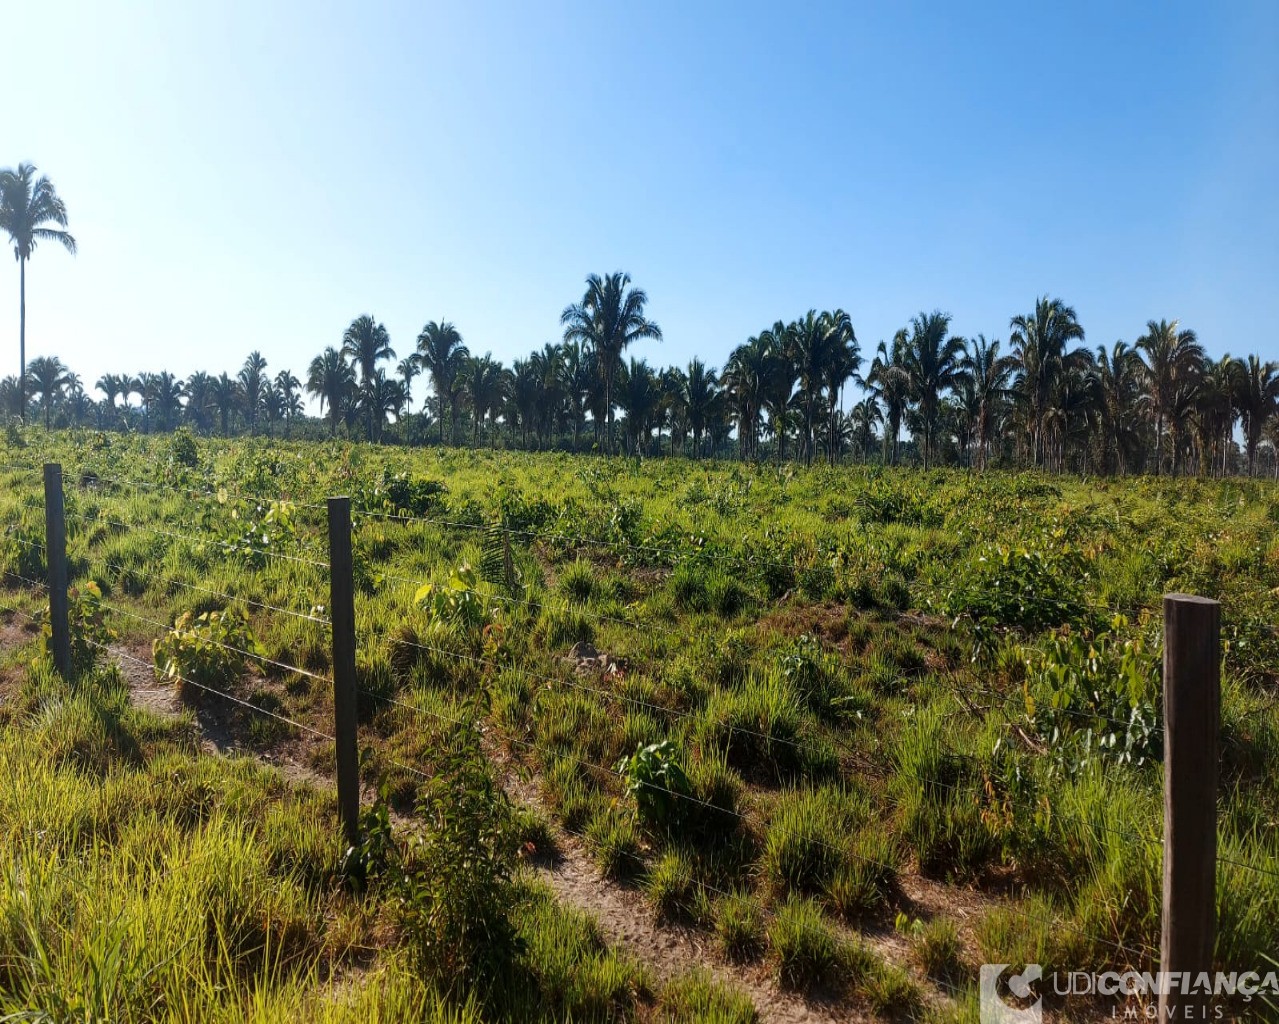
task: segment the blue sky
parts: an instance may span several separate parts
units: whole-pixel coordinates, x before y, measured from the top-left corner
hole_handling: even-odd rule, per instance
[[[58,354],[90,383],[106,371],[236,369],[251,348],[297,373],[363,311],[382,319],[402,357],[427,319],[454,320],[472,350],[509,360],[559,336],[558,312],[581,295],[585,274],[625,268],[646,291],[667,340],[639,347],[652,362],[686,362],[694,353],[719,367],[732,347],[777,319],[839,305],[850,312],[864,353],[924,308],[950,311],[955,332],[1006,338],[1009,318],[1049,292],[1075,305],[1092,345],[1137,337],[1148,318],[1181,318],[1213,353],[1254,351],[1279,359],[1279,335],[1258,328],[1279,284],[1279,4],[880,5],[747,3],[117,4],[45,2],[8,11],[4,71],[14,102],[0,106],[0,166],[30,159],[53,178],[69,207],[81,254],[39,249],[28,272],[28,355]],[[0,260],[0,367],[17,372],[17,266]]]

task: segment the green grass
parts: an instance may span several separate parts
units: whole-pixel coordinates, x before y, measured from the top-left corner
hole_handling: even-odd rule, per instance
[[[145,651],[157,632],[115,608],[171,623],[176,616],[239,604],[266,656],[324,675],[330,663],[326,628],[258,605],[324,615],[327,587],[325,518],[323,496],[349,492],[358,513],[397,511],[386,481],[405,473],[407,501],[429,493],[429,523],[354,517],[364,780],[387,785],[399,809],[411,808],[420,778],[393,761],[430,773],[459,716],[483,729],[490,751],[531,776],[555,825],[583,833],[603,872],[624,877],[629,857],[657,907],[708,922],[707,892],[738,891],[759,902],[760,919],[728,900],[712,915],[722,948],[748,957],[772,912],[791,916],[791,947],[828,929],[890,924],[907,875],[1025,894],[984,920],[956,970],[965,981],[982,959],[1125,967],[1117,942],[1144,968],[1158,939],[1160,765],[1082,739],[1045,710],[1066,693],[1040,665],[1060,630],[1141,645],[1158,661],[1160,594],[1186,588],[1222,601],[1224,641],[1221,848],[1219,957],[1249,963],[1276,946],[1279,714],[1274,697],[1279,659],[1279,542],[1274,538],[1279,492],[1270,481],[1078,480],[1005,473],[637,462],[560,455],[196,438],[196,466],[172,463],[166,438],[28,431],[29,447],[1,451],[2,462],[60,460],[67,468],[69,553],[74,577],[100,582],[120,644]],[[157,724],[127,706],[119,681],[105,677],[73,699],[25,654],[0,663],[11,697],[0,705],[0,721],[28,736],[49,772],[73,772],[114,792],[115,778],[194,758],[194,719]],[[325,817],[313,808],[293,818],[250,801],[217,819],[251,831],[269,866],[298,887],[304,921],[330,920],[334,867],[323,857]],[[669,739],[692,788],[671,823],[639,833],[616,764],[640,745]],[[40,577],[42,533],[38,477],[0,472],[0,570]],[[232,693],[329,732],[332,702],[325,683],[253,665],[228,683]],[[333,770],[326,745],[220,710],[235,748]],[[334,957],[323,928],[300,945],[282,903],[283,938],[270,955],[293,958],[278,987],[297,1006]],[[228,550],[268,509],[236,493],[296,499],[268,554]],[[500,519],[538,535],[510,534],[514,580],[483,581],[492,552],[482,529]],[[615,661],[615,670],[578,676],[562,656],[584,638]],[[127,800],[76,819],[77,830],[129,830]],[[193,808],[179,812],[203,822],[221,814],[218,798],[173,782]],[[477,580],[447,601],[417,600],[419,580],[447,591],[469,568]],[[84,470],[162,486],[77,488]],[[1,604],[35,614],[41,603],[10,578]],[[1112,677],[1097,673],[1105,708],[1132,710]],[[427,1007],[432,995],[386,974],[387,991]],[[875,1006],[911,1002],[897,979],[880,980]],[[942,920],[936,946],[921,969],[935,973],[951,958]],[[1138,680],[1158,697],[1158,678]],[[597,991],[583,1005],[610,1005]]]

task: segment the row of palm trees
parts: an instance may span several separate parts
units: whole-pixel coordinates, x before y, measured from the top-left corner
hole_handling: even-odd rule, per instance
[[[202,430],[289,431],[304,415],[303,393],[315,398],[332,434],[342,429],[380,440],[391,420],[404,440],[410,423],[437,426],[439,442],[458,443],[458,419],[469,418],[471,443],[578,446],[589,423],[595,446],[606,452],[686,451],[695,456],[735,451],[741,458],[785,457],[838,459],[849,454],[896,463],[901,459],[903,429],[924,466],[943,460],[983,468],[993,460],[1064,470],[1229,473],[1236,465],[1236,427],[1242,433],[1242,467],[1255,474],[1262,444],[1269,441],[1279,475],[1279,370],[1258,357],[1209,359],[1194,334],[1175,321],[1151,321],[1136,342],[1087,349],[1077,313],[1059,299],[1040,298],[1031,313],[1010,318],[1008,342],[952,335],[948,314],[920,312],[865,364],[849,315],[838,309],[774,323],[733,350],[720,373],[697,357],[685,367],[656,368],[624,354],[636,341],[662,339],[661,328],[646,316],[647,296],[623,273],[589,276],[584,296],[562,312],[563,338],[505,367],[490,355],[471,355],[455,325],[443,320],[426,323],[411,354],[388,369],[395,356],[386,327],[367,314],[352,321],[340,341],[311,360],[304,383],[286,369],[271,375],[261,352],[252,352],[236,375],[106,374],[94,384],[104,398],[95,403],[78,377],[53,356],[25,362],[25,267],[39,241],[54,242],[75,253],[63,200],[30,163],[0,171],[0,229],[9,234],[20,269],[20,373],[0,382],[0,409],[24,418],[33,396],[49,426],[56,411],[68,422],[165,430],[184,422]],[[412,381],[425,374],[433,397],[413,416]],[[865,395],[845,412],[847,386],[859,387]]]

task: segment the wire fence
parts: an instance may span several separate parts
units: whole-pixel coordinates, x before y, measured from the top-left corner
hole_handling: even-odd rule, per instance
[[[158,632],[152,639],[170,635],[199,637],[201,642],[270,670],[334,687],[335,697],[345,685],[360,696],[455,728],[475,728],[475,722],[417,705],[361,685],[353,671],[344,671],[338,648],[343,639],[353,652],[361,636],[338,637],[338,618],[327,606],[313,602],[307,612],[104,558],[102,565],[118,574],[132,574],[156,584],[320,626],[329,631],[334,647],[333,672],[328,675],[252,650],[199,635],[196,629],[158,619],[112,598],[103,603],[107,610]],[[285,500],[300,508],[324,512],[329,526],[330,558],[306,557],[111,517],[57,509],[63,519],[125,531],[137,531],[196,549],[215,548],[233,560],[244,554],[301,566],[328,574],[334,602],[339,592],[354,594],[352,579],[339,580],[333,566],[353,566],[351,518],[470,531],[492,531],[495,527],[433,517],[346,508],[347,535],[334,539],[331,503],[236,493],[229,497],[265,507]],[[850,860],[894,878],[901,872],[902,863],[876,860],[807,832],[799,833],[751,808],[729,806],[648,780],[644,788],[757,835],[772,833],[823,852],[838,862]],[[736,737],[760,744],[767,750],[789,748],[801,762],[820,762],[829,743],[858,772],[888,778],[895,765],[877,762],[835,726],[811,737],[786,736],[730,722],[722,724],[730,742]],[[623,692],[566,665],[563,674],[551,675],[515,666],[530,683],[582,693],[605,703],[637,709],[670,722],[694,723],[702,713]],[[332,732],[181,674],[175,681],[340,747],[344,728],[354,737],[355,722],[336,721]],[[1154,961],[1160,952],[1148,944],[1126,942],[1082,931],[1058,915],[1048,922],[1031,915],[1014,900],[1000,900],[999,909],[1039,927],[1046,925],[1110,949],[1126,964]],[[548,766],[562,760],[618,789],[631,780],[619,767],[584,759],[568,750],[507,732],[502,739]],[[363,642],[405,648],[452,661],[491,676],[513,667],[496,659],[407,638],[385,630],[363,632]],[[86,488],[101,491],[105,484],[173,498],[226,500],[228,492],[106,477],[81,470],[75,476]],[[529,544],[551,544],[578,550],[599,546],[616,550],[620,543],[558,533],[506,528],[498,525],[506,541],[519,537]],[[1069,821],[1102,843],[1107,833],[1129,842],[1163,847],[1163,842],[1135,823],[1126,828],[1082,818]],[[637,614],[632,617],[595,612],[592,617],[623,628],[685,640],[681,631]],[[914,775],[911,782],[950,799],[979,799],[980,784]],[[488,595],[495,603],[536,613],[546,603],[542,597],[494,592]],[[429,582],[360,562],[360,570],[392,584],[421,589]],[[106,657],[130,661],[154,670],[154,664],[115,645],[90,640]],[[728,557],[734,565],[766,565],[796,576],[803,568],[792,562]],[[8,524],[7,535],[52,562],[49,537],[44,544],[17,535],[16,524]],[[941,753],[971,767],[977,780],[988,767],[979,757],[947,748]],[[1084,710],[1062,708],[1053,710],[1122,728],[1132,724]],[[1259,865],[1219,856],[1218,862],[1276,879],[1279,874]],[[49,594],[49,583],[6,570],[5,577]],[[430,776],[421,767],[384,757],[384,762],[423,779]],[[631,545],[636,548],[680,558],[686,553],[655,545]],[[995,698],[1001,713],[1006,713],[1006,696],[993,690],[974,690]],[[35,466],[0,465],[0,472],[40,472]],[[41,501],[22,499],[22,508],[49,513]],[[721,897],[733,895],[700,878],[702,888]],[[342,779],[339,765],[339,791],[360,783]],[[587,834],[564,829],[586,843],[593,842]],[[715,561],[727,557],[717,552],[705,553]],[[630,853],[645,867],[648,859]]]

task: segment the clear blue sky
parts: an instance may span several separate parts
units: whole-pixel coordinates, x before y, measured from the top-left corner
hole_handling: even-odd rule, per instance
[[[58,354],[90,383],[105,371],[236,369],[251,348],[303,377],[307,362],[363,311],[382,319],[402,357],[427,319],[452,319],[473,351],[509,360],[559,336],[558,312],[581,295],[585,274],[625,268],[645,290],[667,340],[639,347],[652,362],[685,362],[695,353],[719,367],[731,348],[776,319],[837,305],[850,311],[864,353],[922,309],[951,311],[956,333],[1007,337],[1009,317],[1048,292],[1076,306],[1092,345],[1137,337],[1148,318],[1181,318],[1213,353],[1254,351],[1279,358],[1279,337],[1265,328],[1279,281],[1279,3],[1003,5],[969,11],[967,5],[613,4],[63,3],[17,3],[5,14],[7,103],[0,107],[0,166],[30,159],[52,178],[67,202],[81,254],[41,248],[28,271],[28,355]],[[2,371],[17,372],[17,265],[0,259]]]

